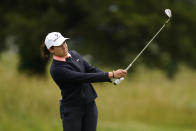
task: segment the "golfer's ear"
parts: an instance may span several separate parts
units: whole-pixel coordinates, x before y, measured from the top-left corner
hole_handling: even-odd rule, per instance
[[[53,54],[54,53],[54,49],[50,48],[49,51],[49,52]]]

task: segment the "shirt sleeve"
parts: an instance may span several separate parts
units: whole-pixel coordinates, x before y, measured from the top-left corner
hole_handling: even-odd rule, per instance
[[[108,72],[104,72],[90,73],[84,73],[71,70],[67,68],[56,67],[53,71],[53,74],[52,72],[54,79],[55,79],[62,82],[76,82],[87,83],[104,82],[110,82],[110,80],[108,76]]]
[[[85,68],[87,72],[91,73],[100,72],[104,72],[99,69],[91,65],[87,62],[84,60]]]

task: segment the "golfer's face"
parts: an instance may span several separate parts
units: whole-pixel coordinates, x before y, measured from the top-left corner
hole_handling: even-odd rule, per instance
[[[66,43],[65,41],[62,45],[58,46],[54,46],[54,53],[55,55],[60,57],[64,57],[68,55],[68,48]]]

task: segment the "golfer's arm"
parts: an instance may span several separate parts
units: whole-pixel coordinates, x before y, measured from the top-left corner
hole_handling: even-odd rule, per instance
[[[92,66],[85,61],[85,67],[87,71],[87,72],[92,73],[104,72],[102,71],[101,70],[97,68]],[[109,79],[113,78],[114,76],[113,77],[113,72],[108,72],[108,75]],[[108,81],[111,82],[111,80]]]
[[[110,82],[109,75],[111,73],[106,72],[90,73],[86,73],[78,72],[65,68],[56,68],[53,72],[53,76],[58,80],[62,82],[77,82],[86,83],[103,82]]]
[[[91,65],[84,60],[85,68],[87,71],[87,72],[91,73],[102,72],[104,72],[99,69]]]

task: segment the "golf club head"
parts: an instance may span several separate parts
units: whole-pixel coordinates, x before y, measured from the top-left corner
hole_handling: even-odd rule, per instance
[[[165,9],[166,16],[167,15],[170,19],[172,16],[172,14],[170,9]]]

